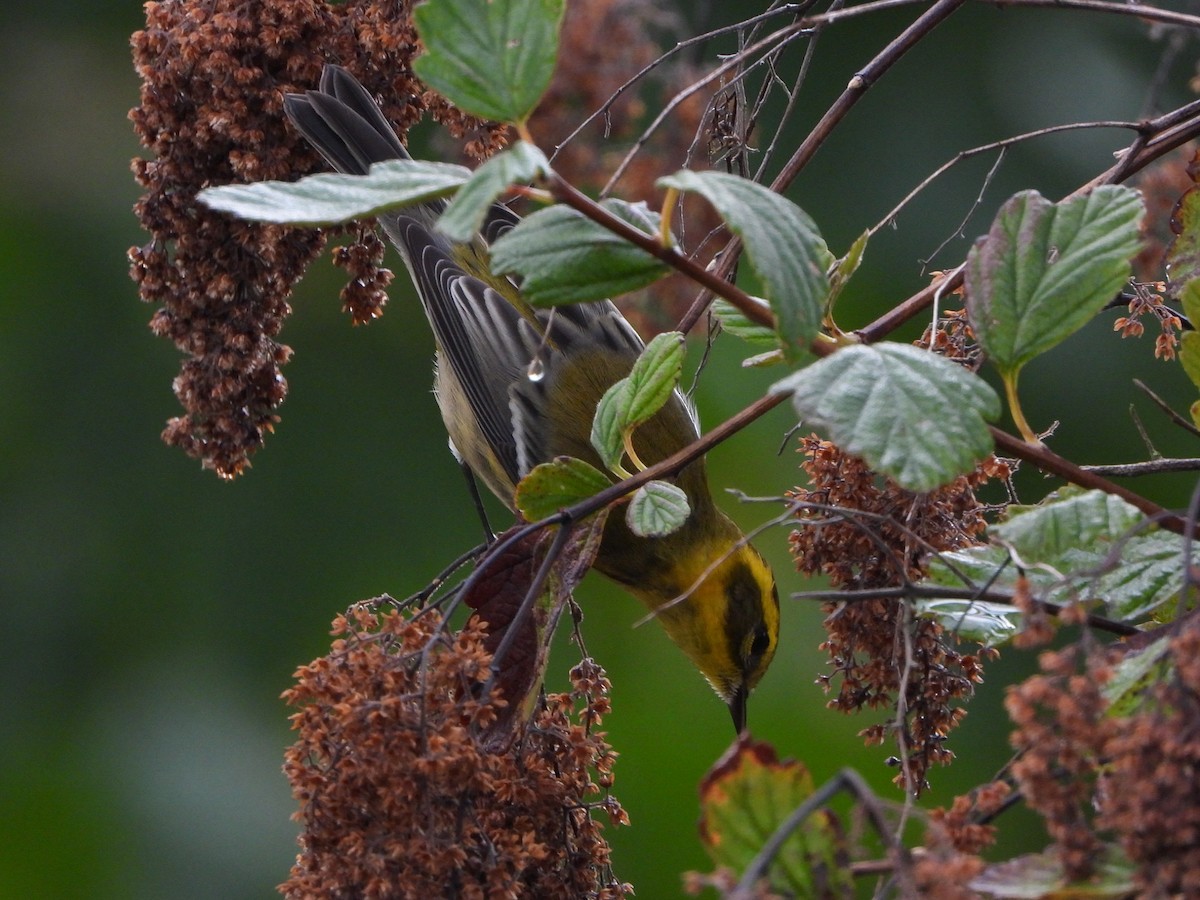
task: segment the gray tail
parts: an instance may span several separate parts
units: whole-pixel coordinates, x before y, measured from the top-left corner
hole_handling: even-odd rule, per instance
[[[331,64],[324,67],[318,91],[284,95],[284,110],[295,126],[335,169],[346,174],[365,175],[371,164],[388,160],[411,158],[367,90],[343,67]]]

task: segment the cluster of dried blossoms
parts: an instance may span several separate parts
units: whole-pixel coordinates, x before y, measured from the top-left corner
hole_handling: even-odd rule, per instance
[[[609,707],[607,681],[601,669],[589,660],[573,668],[571,692],[544,696],[528,723],[514,731],[494,728],[503,699],[483,694],[491,663],[481,624],[469,624],[457,635],[446,634],[437,615],[376,614],[362,608],[335,621],[332,652],[297,672],[297,685],[284,696],[298,711],[292,718],[300,737],[287,753],[285,769],[300,807],[303,850],[281,890],[288,897],[620,897],[632,891],[612,878],[608,847],[594,813],[604,812],[613,824],[627,824],[626,814],[609,792],[615,755],[597,728]]]
[[[932,492],[917,495],[874,473],[860,458],[845,453],[831,443],[812,436],[801,440],[809,486],[788,495],[798,506],[797,519],[803,524],[791,534],[791,552],[801,572],[829,577],[834,587],[849,590],[897,587],[922,577],[931,554],[973,544],[986,525],[976,491],[991,478],[1007,479],[1009,467],[991,457],[974,472]],[[891,734],[899,744],[901,770],[896,779],[907,791],[921,791],[931,765],[948,763],[954,755],[944,746],[948,735],[966,713],[956,704],[971,695],[974,684],[982,680],[981,657],[956,651],[939,623],[910,616],[906,604],[897,600],[877,598],[827,604],[827,639],[823,644],[834,671],[821,678],[828,691],[836,680],[838,693],[829,706],[848,713],[865,708],[894,707],[898,712],[889,722],[871,726],[862,732],[868,743],[880,743]]]
[[[468,152],[483,157],[503,144],[503,129],[462,114],[417,84],[409,66],[417,48],[408,1],[354,0],[338,4],[309,0],[164,0],[146,4],[146,27],[132,36],[134,62],[142,83],[140,104],[130,113],[137,135],[154,158],[134,160],[134,175],[145,191],[135,210],[152,240],[130,250],[131,270],[144,301],[160,306],[150,322],[154,333],[171,339],[188,356],[173,387],[187,414],[169,421],[163,437],[227,478],[242,471],[274,425],[287,388],[280,370],[292,352],[276,340],[290,309],[287,300],[294,285],[324,244],[320,233],[244,222],[198,205],[194,195],[206,186],[271,179],[291,180],[325,168],[316,154],[286,122],[282,106],[283,93],[314,88],[326,61],[342,62],[385,102],[384,112],[403,132],[428,113],[456,134],[469,136]],[[342,298],[356,323],[378,316],[391,274],[381,267],[383,243],[369,237],[358,249],[342,253],[352,281]]]
[[[1151,680],[1125,714],[1112,708],[1103,690],[1128,647],[1094,648],[1086,654],[1078,647],[1042,654],[1042,674],[1010,689],[1006,706],[1016,726],[1012,739],[1020,755],[1012,769],[1027,803],[1044,817],[1068,876],[1085,879],[1101,860],[1106,844],[1114,838],[1136,867],[1135,880],[1139,897],[1200,896],[1200,738],[1200,620],[1193,615],[1181,621],[1172,634],[1159,639],[1170,642],[1161,662],[1167,676]]]
[[[150,323],[155,334],[169,338],[188,356],[173,388],[186,413],[169,421],[162,437],[228,479],[242,472],[275,424],[288,387],[281,371],[292,351],[277,339],[288,313],[290,291],[325,244],[322,233],[240,221],[197,204],[194,195],[206,186],[274,179],[291,180],[325,169],[325,164],[285,120],[282,95],[315,87],[326,61],[346,65],[382,103],[383,112],[402,134],[427,114],[465,142],[466,156],[483,159],[504,145],[507,128],[463,114],[415,80],[410,64],[419,49],[408,0],[262,0],[164,0],[146,4],[146,27],[132,36],[134,62],[142,83],[140,104],[129,113],[139,138],[154,158],[134,160],[134,175],[145,191],[135,210],[151,241],[130,250],[131,272],[144,301],[159,306]],[[645,23],[672,24],[646,0],[605,0],[569,6],[562,37],[562,62],[533,130],[555,144],[562,139],[563,108],[596,109],[627,79],[662,53]],[[349,272],[342,303],[356,325],[379,317],[393,273],[382,266],[384,245],[370,229],[355,228],[350,245],[335,252],[335,263]],[[705,116],[705,98],[698,94],[675,111],[680,126],[657,134],[622,185],[636,196],[650,196],[668,150],[676,166],[685,149],[679,136],[696,132]],[[613,162],[583,142],[573,142],[555,163],[560,172],[584,185],[593,184]],[[643,119],[644,108],[631,91],[606,117],[605,126],[628,138]],[[687,82],[690,69],[666,66],[665,86],[673,91]],[[696,231],[708,230],[713,222],[697,219]]]

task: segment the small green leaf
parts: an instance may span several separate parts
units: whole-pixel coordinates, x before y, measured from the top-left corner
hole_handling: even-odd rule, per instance
[[[1139,226],[1144,210],[1139,193],[1121,186],[1103,185],[1083,196],[1052,204],[1034,190],[1017,194],[1002,207],[986,238],[971,248],[966,265],[967,310],[977,338],[1002,373],[1012,373],[1034,357],[1053,347],[1087,323],[1118,293],[1131,274],[1131,259],[1140,246]]]
[[[245,219],[283,224],[318,226],[336,224],[377,215],[398,207],[414,205],[453,194],[470,176],[470,170],[461,166],[435,162],[407,160],[391,160],[373,165],[366,176],[325,173],[308,176],[294,182],[271,181],[208,188],[198,193],[198,199],[210,207]]]
[[[550,81],[556,61],[564,0],[429,0],[416,6],[413,12],[414,24],[427,51],[413,62],[414,71],[421,80],[464,111],[491,120],[515,123],[524,122],[539,102]]]
[[[844,256],[837,261],[830,278],[830,289],[826,304],[826,315],[831,317],[834,304],[847,283],[860,266],[870,235],[870,230],[866,230],[858,237]]]
[[[599,402],[593,421],[590,441],[605,466],[611,470],[617,469],[620,465],[624,452],[624,440],[625,432],[622,424],[625,420],[629,403],[629,383],[627,378],[620,380],[609,387]]]
[[[1180,361],[1185,373],[1195,387],[1200,387],[1200,333],[1193,331],[1185,331],[1180,336],[1181,340],[1179,354]]]
[[[772,835],[814,791],[812,776],[802,762],[791,760],[780,761],[771,745],[742,737],[703,778],[700,787],[702,814],[700,829],[702,844],[715,864],[741,874],[758,855]],[[790,897],[853,897],[854,883],[847,860],[845,832],[833,811],[821,808],[792,831],[780,847],[766,874],[772,891]]]
[[[1017,633],[1020,610],[1016,606],[968,599],[918,599],[913,601],[913,610],[918,615],[938,622],[948,634],[952,634],[960,641],[977,643],[985,647],[993,647],[1005,643]]]
[[[1147,689],[1163,682],[1174,669],[1170,655],[1171,645],[1170,640],[1160,639],[1142,649],[1128,653],[1113,668],[1110,675],[1102,687],[1102,694],[1109,705],[1106,713],[1110,716],[1130,716],[1141,710]]]
[[[1200,328],[1200,278],[1195,278],[1185,284],[1179,293],[1179,297],[1184,315],[1196,326]]]
[[[1180,198],[1171,217],[1171,227],[1175,235],[1168,247],[1164,262],[1174,285],[1186,284],[1200,277],[1200,187],[1193,185]]]
[[[654,337],[639,356],[627,377],[630,392],[626,414],[621,426],[626,430],[636,427],[646,421],[661,409],[670,398],[680,379],[685,352],[684,335],[679,332],[664,332]]]
[[[553,515],[562,509],[588,498],[611,485],[612,481],[602,472],[582,460],[569,457],[558,457],[552,461],[536,465],[517,485],[515,500],[518,509],[527,521],[536,522]]]
[[[969,883],[969,888],[984,898],[999,900],[1123,900],[1135,894],[1134,880],[1135,868],[1118,847],[1110,845],[1097,862],[1095,873],[1084,882],[1074,882],[1068,879],[1058,855],[1051,851],[1035,854],[1028,854],[990,865]]]
[[[686,494],[681,488],[667,482],[658,480],[648,482],[633,494],[626,513],[627,523],[632,533],[640,537],[662,537],[675,531],[682,526],[690,514],[690,508]]]
[[[1012,558],[1018,559],[1035,597],[1062,605],[1080,601],[1103,603],[1104,616],[1137,625],[1177,599],[1183,587],[1183,538],[1154,528],[1135,529],[1144,520],[1141,512],[1125,501],[1101,491],[1073,492],[1064,490],[1033,507],[1010,507],[1008,520],[987,529],[993,543],[941,554],[930,565],[929,579],[932,583],[963,588],[965,597],[985,586],[1013,590],[1022,572]]]
[[[679,381],[684,355],[684,336],[678,332],[665,332],[656,336],[638,357],[629,375],[610,386],[599,403],[594,417],[591,441],[606,466],[613,469],[619,465],[624,453],[626,435],[657,413],[670,398]]]
[[[1010,506],[1007,519],[989,530],[997,539],[1037,558],[1057,558],[1081,546],[1094,546],[1096,542],[1122,536],[1145,518],[1136,507],[1108,492],[1094,491],[1062,491],[1051,495],[1038,506]]]
[[[767,344],[777,347],[779,340],[774,330],[751,320],[743,312],[723,298],[716,298],[710,308],[721,324],[723,330],[750,343]]]
[[[780,364],[785,361],[782,349],[777,348],[745,358],[742,362],[742,367],[747,368],[757,368]]]
[[[1183,368],[1194,386],[1200,387],[1200,333],[1193,331],[1184,331],[1181,335],[1179,358]],[[1200,278],[1195,278],[1184,286],[1180,294],[1184,314],[1195,326],[1200,327]]]
[[[830,288],[827,271],[834,260],[814,222],[803,210],[782,196],[750,180],[722,172],[681,170],[657,181],[659,187],[699,193],[715,207],[732,231],[743,241],[751,265],[761,281],[776,317],[778,334],[782,338],[785,354],[793,364],[808,357],[810,345],[820,330],[824,304]]]
[[[522,278],[522,294],[534,306],[548,306],[605,299],[643,287],[655,281],[668,271],[665,264],[569,207],[557,205],[534,212],[492,245],[492,267],[498,274],[519,274]],[[656,234],[660,219],[644,205],[609,199],[601,203],[607,210],[647,234]]]
[[[490,208],[497,198],[513,184],[525,184],[549,171],[549,164],[541,150],[528,142],[519,141],[506,150],[494,156],[478,168],[471,177],[460,189],[437,222],[436,228],[453,240],[463,244],[471,241],[480,230]]]
[[[888,475],[905,488],[916,491],[929,491],[971,470],[993,448],[986,422],[1000,415],[999,397],[983,380],[956,363],[910,345],[883,343],[846,347],[775,384],[771,392],[791,391],[794,407],[803,420],[827,431],[829,438],[847,452],[863,457],[873,469]]]

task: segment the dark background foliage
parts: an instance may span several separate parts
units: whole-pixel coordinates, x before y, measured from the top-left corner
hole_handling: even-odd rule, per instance
[[[326,651],[330,618],[357,599],[413,591],[480,535],[429,392],[431,340],[415,303],[399,288],[381,322],[353,330],[337,307],[338,275],[324,259],[300,290],[281,340],[295,348],[282,424],[246,476],[226,484],[158,441],[158,431],[178,409],[170,388],[179,361],[172,346],[151,336],[124,258],[127,247],[144,241],[129,210],[137,195],[127,163],[139,151],[124,114],[138,99],[126,41],[142,20],[139,4],[55,0],[9,13],[0,41],[6,73],[0,87],[0,415],[0,597],[7,632],[0,664],[0,895],[18,897],[267,897],[286,874],[294,853],[293,805],[279,768],[290,734],[280,697],[297,666]],[[965,8],[901,63],[848,118],[793,191],[839,253],[934,167],[963,148],[1061,121],[1138,116],[1162,48],[1133,19],[977,6]],[[730,741],[727,713],[655,626],[629,630],[641,612],[630,598],[591,578],[580,591],[588,647],[614,682],[614,711],[605,724],[620,755],[615,788],[634,825],[611,833],[617,873],[646,897],[677,896],[681,870],[707,867],[695,834],[697,781]],[[1192,398],[1178,367],[1151,361],[1151,340],[1118,342],[1102,320],[1030,368],[1021,379],[1027,414],[1037,427],[1064,420],[1054,448],[1081,463],[1145,458],[1126,412],[1138,374],[1183,408]],[[782,650],[750,707],[754,733],[809,764],[818,782],[850,764],[892,800],[886,748],[863,748],[855,733],[870,723],[829,712],[813,679],[821,672],[819,611],[785,599],[806,586],[787,561],[785,530],[775,529],[757,542],[777,567],[785,605]],[[842,325],[859,325],[922,285],[919,264],[967,214],[992,160],[974,160],[941,181],[873,242],[863,271],[841,305]],[[988,189],[979,213],[931,267],[954,266],[1008,192],[1031,186],[1056,199],[1107,166],[1124,135],[1090,131],[1013,150]],[[924,804],[939,805],[997,770],[1009,755],[1001,686],[1030,670],[1030,657],[1011,649],[992,667],[951,747],[960,757],[952,769],[935,771]],[[778,494],[799,479],[793,445],[775,455],[790,421],[781,409],[711,454],[714,482],[756,494]],[[821,39],[799,121],[810,124],[854,72],[914,13],[901,9],[833,29]],[[703,421],[711,426],[758,395],[774,373],[741,373],[732,341],[725,341],[698,394]],[[1044,838],[1009,813],[996,854],[1040,847]],[[1194,452],[1150,411],[1151,433],[1169,456]],[[1170,507],[1184,504],[1189,481],[1179,478],[1144,490]],[[746,526],[770,517],[773,507],[734,508]],[[725,21],[759,11],[744,3],[720,5]],[[1186,53],[1170,74],[1181,85],[1191,74]],[[1047,485],[1027,474],[1022,483],[1034,500]],[[572,651],[566,647],[552,673],[563,682]]]

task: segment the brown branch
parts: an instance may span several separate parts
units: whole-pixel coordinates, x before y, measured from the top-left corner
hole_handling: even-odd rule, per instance
[[[1122,464],[1092,465],[1080,466],[1085,471],[1104,476],[1117,477],[1135,477],[1153,474],[1200,471],[1200,458],[1158,458],[1142,462]]]
[[[1032,445],[995,427],[989,427],[997,448],[1004,455],[1018,458],[1030,463],[1044,472],[1055,475],[1084,488],[1100,490],[1119,497],[1137,508],[1161,527],[1181,535],[1192,533],[1192,537],[1200,537],[1195,528],[1189,528],[1184,518],[1124,487],[1108,480],[1058,455],[1042,445]]]
[[[902,599],[913,597],[924,599],[968,599],[981,602],[1013,604],[1015,599],[1013,592],[995,588],[975,589],[969,584],[959,588],[936,585],[909,583],[900,586],[846,590],[818,590],[793,593],[790,598],[798,600],[812,600],[824,602],[855,602],[879,599]],[[1143,633],[1141,629],[1123,622],[1090,613],[1086,615],[1086,624],[1098,630],[1125,637]],[[1052,615],[1059,616],[1065,610],[1063,605],[1050,601],[1035,599],[1036,603]]]
[[[806,137],[771,185],[771,189],[782,193],[800,173],[849,111],[879,79],[889,69],[910,49],[967,1],[965,0],[937,0],[933,4],[852,77],[848,85]]]

